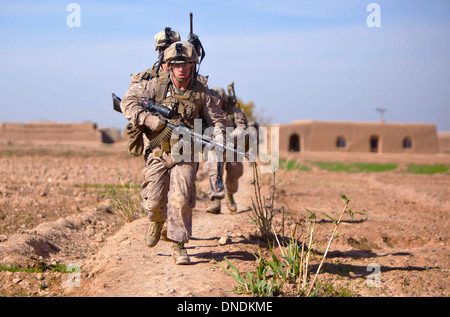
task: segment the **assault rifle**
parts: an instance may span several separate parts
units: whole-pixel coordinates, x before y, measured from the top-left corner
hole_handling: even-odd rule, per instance
[[[160,135],[170,137],[172,130],[176,129],[181,133],[189,135],[195,143],[200,144],[210,150],[215,149],[218,157],[228,150],[233,152],[249,160],[249,155],[238,150],[232,147],[230,147],[210,137],[203,134],[200,134],[188,128],[185,124],[181,122],[177,125],[169,121],[174,118],[174,111],[166,106],[157,104],[157,103],[151,100],[146,100],[141,104],[145,110],[153,115],[157,115],[166,122],[166,127]],[[216,182],[216,186],[219,188],[223,188],[223,162],[217,162],[218,174]],[[121,99],[114,94],[112,94],[113,102],[113,109],[118,112],[123,113],[120,107]],[[163,132],[168,130],[168,133]],[[152,147],[151,143],[149,147]]]
[[[164,56],[164,52],[160,52],[158,58],[157,62],[156,67],[155,73],[158,74],[160,69],[163,62]]]
[[[166,122],[166,126],[172,129],[178,129],[180,132],[188,134],[194,141],[203,145],[210,149],[215,148],[216,150],[224,152],[228,150],[233,152],[248,159],[249,159],[249,155],[238,150],[234,148],[220,142],[210,137],[196,132],[188,128],[185,124],[181,122],[177,124],[170,122],[170,119],[173,119],[175,114],[173,110],[166,106],[158,104],[152,100],[146,100],[141,104],[145,110],[153,115],[158,115],[162,120]],[[113,109],[118,112],[123,113],[120,107],[121,99],[114,94],[112,94],[113,102]]]

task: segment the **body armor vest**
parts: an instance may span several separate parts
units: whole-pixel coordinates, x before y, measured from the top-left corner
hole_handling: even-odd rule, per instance
[[[165,76],[159,76],[157,84],[158,86],[155,99],[156,103],[167,106],[175,111],[176,115],[175,114],[176,119],[179,119],[190,128],[193,129],[194,119],[200,118],[202,113],[206,98],[204,86],[198,81],[195,78],[189,89],[182,93],[179,93],[172,83],[168,74]]]
[[[194,119],[200,119],[206,99],[204,86],[198,81],[194,79],[191,87],[182,94],[178,93],[171,81],[168,73],[166,73],[162,76],[158,77],[155,102],[159,104],[164,105],[174,110],[175,114],[170,120],[173,124],[180,120],[182,122],[190,129],[194,129]],[[149,146],[152,151],[157,148],[161,149],[154,151],[154,156],[161,156],[162,152],[169,153],[171,152],[171,137],[172,129],[166,126],[159,134],[150,140]]]

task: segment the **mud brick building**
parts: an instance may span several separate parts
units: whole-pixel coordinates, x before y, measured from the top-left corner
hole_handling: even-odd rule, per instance
[[[0,144],[98,144],[106,142],[104,133],[97,128],[96,124],[91,122],[83,123],[65,123],[47,122],[25,123],[19,123],[3,122],[0,127]]]
[[[438,139],[440,152],[449,153],[450,153],[450,132],[438,132]]]
[[[301,121],[294,121],[290,124],[279,124],[279,141],[280,151],[300,152],[307,151],[330,151],[353,152],[396,153],[439,153],[439,144],[435,125],[431,124],[396,123],[376,122],[349,122],[327,121],[299,120]]]

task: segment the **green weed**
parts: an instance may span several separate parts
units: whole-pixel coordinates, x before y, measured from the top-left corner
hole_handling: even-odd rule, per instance
[[[306,165],[293,160],[280,159],[279,163],[279,167],[280,169],[293,170],[310,171],[310,167]]]
[[[318,275],[322,267],[330,247],[331,243],[336,236],[337,230],[343,216],[347,214],[353,219],[354,215],[357,213],[348,208],[350,200],[343,194],[339,194],[345,203],[345,205],[338,219],[326,216],[331,219],[335,226],[321,261],[313,278],[311,280],[310,259],[312,254],[316,221],[317,218],[316,211],[311,211],[307,209],[309,216],[301,221],[306,221],[308,234],[307,239],[307,243],[300,241],[301,236],[297,236],[297,230],[301,223],[296,223],[295,227],[288,242],[280,241],[277,236],[272,226],[273,236],[276,240],[281,256],[276,255],[272,246],[269,240],[269,259],[263,260],[260,251],[259,256],[254,255],[258,262],[258,268],[254,271],[241,274],[237,268],[229,259],[225,258],[230,270],[217,263],[224,271],[230,275],[237,281],[238,285],[234,290],[239,294],[249,294],[262,297],[271,296],[276,296],[282,293],[285,285],[294,284],[295,296],[352,296],[352,293],[346,288],[335,288],[329,283],[320,283],[316,281]]]
[[[318,297],[353,297],[354,295],[353,291],[347,286],[348,287],[342,286],[338,286],[334,285],[331,281],[327,281],[325,282],[316,282],[314,292],[311,293],[311,296]]]
[[[262,197],[261,192],[261,186],[259,180],[258,170],[257,164],[253,163],[253,182],[255,193],[255,198],[252,197],[252,204],[251,215],[249,216],[251,220],[257,227],[261,237],[264,241],[273,239],[272,228],[272,221],[275,214],[277,210],[274,207],[275,183],[275,178],[276,172],[273,173],[273,177],[272,194],[270,198]]]
[[[0,265],[0,272],[3,271],[15,272],[36,273],[43,273],[48,271],[51,272],[70,273],[73,271],[69,270],[68,270],[66,266],[60,264],[48,265],[44,262],[40,262],[35,265],[36,266],[30,267],[25,267],[5,265]]]
[[[449,174],[448,169],[449,171],[450,165],[442,164],[429,165],[419,164],[408,164],[407,171],[408,173],[421,174],[429,174],[442,173]]]
[[[284,283],[282,279],[280,279],[278,275],[274,274],[271,268],[273,264],[271,264],[267,261],[262,261],[261,256],[257,259],[259,264],[257,270],[253,272],[248,272],[241,275],[237,268],[226,256],[225,259],[231,269],[229,270],[221,265],[220,263],[216,262],[222,269],[236,280],[238,284],[235,288],[235,292],[238,294],[251,294],[252,296],[267,297],[272,297],[278,295]]]
[[[119,179],[121,182],[121,186],[114,185],[107,187],[107,195],[110,199],[111,203],[111,208],[115,213],[128,222],[130,222],[141,217],[141,216],[145,214],[141,206],[141,202],[140,187],[132,184],[125,185],[120,174],[119,175]]]
[[[311,171],[310,165],[318,166],[321,169],[333,172],[339,172],[341,171],[349,173],[374,172],[385,172],[392,171],[398,168],[398,164],[394,163],[352,163],[330,162],[308,162],[307,164],[298,162],[294,160],[280,159],[279,164],[279,168],[291,171],[292,170]],[[450,165],[446,164],[408,164],[407,167],[406,173],[423,174],[433,174],[437,173],[450,174]]]
[[[399,165],[392,163],[385,164],[373,163],[352,163],[348,164],[337,162],[314,162],[310,164],[312,164],[320,168],[328,171],[337,172],[342,171],[350,173],[369,172],[383,172],[395,170]]]

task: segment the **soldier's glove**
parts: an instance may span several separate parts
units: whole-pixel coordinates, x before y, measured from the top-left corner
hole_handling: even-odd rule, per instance
[[[149,114],[145,120],[145,125],[150,129],[153,131],[160,131],[165,127],[166,123],[164,120],[160,119],[160,117],[158,116],[154,116]]]

